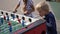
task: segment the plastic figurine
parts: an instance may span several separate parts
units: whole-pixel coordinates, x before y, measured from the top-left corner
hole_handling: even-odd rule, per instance
[[[16,15],[16,17],[19,23],[21,23],[21,20],[20,20],[18,15]]]
[[[0,20],[1,22],[2,25],[4,21],[3,15],[3,12],[0,13],[2,14],[0,19],[2,20]]]
[[[29,22],[33,22],[32,21],[29,17]]]
[[[8,23],[9,27],[9,31],[12,32],[12,26],[10,22],[10,20]]]
[[[6,13],[6,17],[7,19],[5,20],[9,21],[9,17],[8,13]]]
[[[15,19],[15,15],[13,14],[11,14],[11,16],[13,19],[14,20]]]
[[[26,26],[25,25],[24,22],[25,24],[25,17],[22,17],[22,27]]]

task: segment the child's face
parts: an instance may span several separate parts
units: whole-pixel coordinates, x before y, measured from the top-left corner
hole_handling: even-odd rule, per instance
[[[45,16],[46,12],[43,10],[38,10],[39,14],[41,17]]]

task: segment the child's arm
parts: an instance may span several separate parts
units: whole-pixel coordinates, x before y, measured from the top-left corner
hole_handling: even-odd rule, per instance
[[[15,9],[15,10],[18,9],[19,5],[20,7],[20,2],[19,2]]]
[[[19,1],[19,2],[15,8],[14,11],[14,13],[16,13],[18,8],[19,8],[21,1]]]
[[[50,22],[47,22],[47,26],[52,27],[57,24],[56,23],[56,22],[54,17],[50,17],[48,21]]]

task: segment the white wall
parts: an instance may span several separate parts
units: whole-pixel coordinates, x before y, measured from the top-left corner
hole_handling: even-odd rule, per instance
[[[12,10],[15,6],[16,5],[18,0],[0,0],[0,9],[3,10]]]

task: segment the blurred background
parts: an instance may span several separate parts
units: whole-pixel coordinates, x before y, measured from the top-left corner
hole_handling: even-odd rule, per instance
[[[60,34],[60,0],[46,0],[49,6],[51,11],[55,14],[56,19],[57,29],[58,34]],[[0,10],[9,11],[13,11],[15,7],[18,3],[20,1],[16,0],[0,0]],[[40,2],[44,0],[33,0],[34,4],[34,6]],[[19,6],[18,11],[17,13],[22,14],[21,9],[20,11],[20,7]]]

